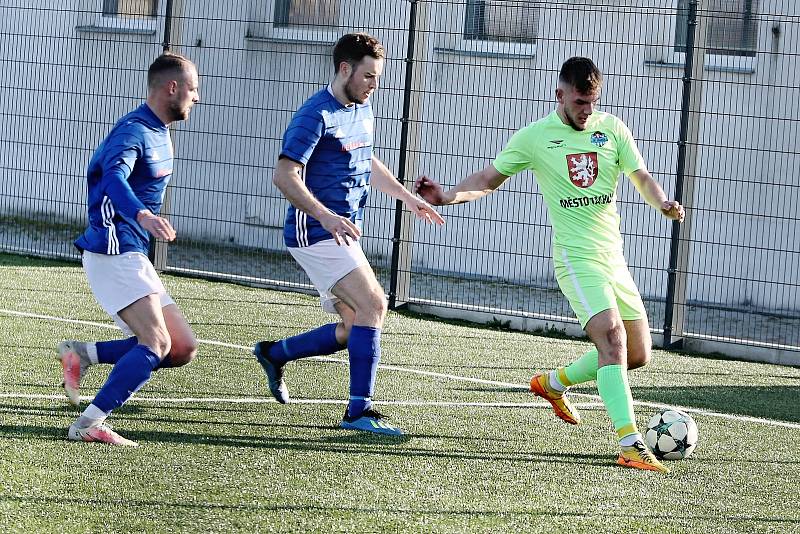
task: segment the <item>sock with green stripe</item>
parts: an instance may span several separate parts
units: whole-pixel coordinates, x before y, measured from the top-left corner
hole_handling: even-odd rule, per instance
[[[640,437],[636,425],[633,407],[633,402],[628,381],[626,368],[618,364],[603,366],[597,370],[597,387],[608,414],[612,421],[621,444],[628,445]]]
[[[597,349],[592,349],[567,366],[559,368],[550,373],[550,385],[558,391],[565,391],[568,387],[585,382],[593,381],[597,379],[598,364],[598,354]]]

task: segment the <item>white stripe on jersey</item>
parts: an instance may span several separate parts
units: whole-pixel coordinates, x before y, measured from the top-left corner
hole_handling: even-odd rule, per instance
[[[116,229],[113,220],[115,213],[110,197],[104,196],[101,206],[101,211],[103,219],[103,226],[108,228],[108,235],[107,254],[112,255],[119,254],[119,242],[116,233]]]
[[[306,220],[308,216],[302,211],[296,208],[296,237],[299,247],[308,247],[307,224]]]
[[[299,209],[296,209],[296,238],[299,247],[305,247],[309,246],[308,241],[307,214]],[[306,179],[306,167],[303,165],[301,172],[301,178],[305,184]]]

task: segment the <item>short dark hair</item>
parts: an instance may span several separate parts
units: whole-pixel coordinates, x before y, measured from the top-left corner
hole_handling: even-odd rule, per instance
[[[195,66],[190,60],[185,57],[178,54],[170,53],[164,53],[155,59],[148,69],[148,88],[155,88],[166,80],[167,77],[178,76],[188,71],[189,67]]]
[[[599,88],[602,84],[603,80],[603,76],[601,72],[591,59],[583,57],[571,57],[562,65],[559,75],[559,81],[572,86],[580,93],[589,93]]]
[[[351,33],[343,36],[338,40],[333,49],[333,59],[335,72],[338,72],[339,66],[342,62],[346,62],[352,65],[359,63],[366,55],[377,59],[381,59],[385,58],[385,51],[383,45],[374,37],[366,33]]]

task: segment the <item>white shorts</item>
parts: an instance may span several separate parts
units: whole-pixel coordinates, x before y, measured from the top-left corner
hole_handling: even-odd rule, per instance
[[[118,255],[108,255],[84,251],[82,257],[82,261],[89,285],[98,303],[113,319],[116,324],[127,336],[134,335],[126,323],[119,317],[118,312],[140,299],[152,294],[158,294],[162,308],[175,302],[169,295],[149,259],[139,252],[128,252]]]
[[[337,245],[333,238],[315,243],[307,247],[289,247],[288,250],[293,257],[304,270],[319,294],[323,310],[333,314],[337,313],[334,305],[340,300],[331,291],[335,284],[351,272],[362,265],[369,264],[360,245],[357,241],[347,245]]]

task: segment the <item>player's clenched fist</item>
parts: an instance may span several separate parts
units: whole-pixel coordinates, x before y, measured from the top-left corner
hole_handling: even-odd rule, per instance
[[[441,205],[445,202],[445,198],[443,189],[439,183],[428,177],[423,175],[417,179],[414,185],[414,192],[432,205]]]
[[[684,208],[679,202],[675,201],[664,201],[661,206],[660,209],[663,215],[668,218],[679,222],[683,222],[685,215]]]

